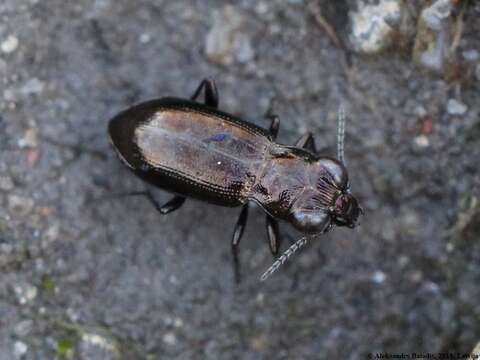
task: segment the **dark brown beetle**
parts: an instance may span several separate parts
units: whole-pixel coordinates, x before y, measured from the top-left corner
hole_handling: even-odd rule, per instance
[[[279,118],[270,114],[271,123],[269,131],[242,120],[230,114],[218,110],[218,93],[213,80],[204,79],[190,99],[164,98],[148,101],[132,107],[118,114],[109,123],[110,138],[121,160],[139,177],[152,184],[176,195],[164,205],[159,205],[150,192],[136,193],[145,195],[163,215],[180,208],[187,196],[218,205],[242,208],[232,239],[232,250],[238,279],[238,247],[247,219],[249,202],[253,201],[260,205],[266,213],[267,232],[271,251],[276,256],[279,250],[278,220],[287,221],[304,234],[321,234],[329,230],[332,225],[354,227],[361,210],[355,198],[350,194],[347,171],[343,164],[343,143],[344,121],[340,121],[338,141],[339,159],[317,156],[311,132],[300,138],[294,146],[286,146],[274,142],[279,128]],[[307,236],[294,243],[261,278],[268,276],[295,251],[306,242]],[[204,104],[195,101],[204,90]]]

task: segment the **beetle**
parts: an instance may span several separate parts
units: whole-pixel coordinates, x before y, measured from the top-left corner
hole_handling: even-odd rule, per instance
[[[343,162],[343,145],[344,121],[340,122],[338,140],[338,159],[331,157],[322,157],[317,154],[312,134],[308,133],[301,137],[294,146],[281,145],[275,141],[280,123],[278,116],[269,111],[270,126],[267,130],[218,109],[219,97],[215,82],[210,79],[203,79],[189,100],[170,97],[156,99],[141,103],[121,112],[110,120],[108,128],[111,142],[121,160],[136,175],[147,182],[175,194],[166,204],[159,204],[149,191],[135,193],[146,196],[161,214],[167,214],[181,207],[187,197],[226,207],[242,207],[232,236],[231,245],[235,268],[235,275],[238,280],[238,250],[247,220],[249,202],[256,202],[265,212],[269,247],[274,256],[278,254],[280,246],[278,219],[288,222],[295,228],[308,236],[325,233],[334,225],[353,228],[362,210],[354,196],[350,193],[348,174]],[[276,263],[272,272],[306,241],[304,237],[289,248]],[[203,91],[204,102],[198,101]]]

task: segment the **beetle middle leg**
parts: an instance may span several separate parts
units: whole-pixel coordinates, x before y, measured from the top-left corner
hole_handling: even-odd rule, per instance
[[[274,113],[273,107],[274,101],[273,98],[270,102],[269,108],[268,109],[264,116],[268,120],[270,120],[269,132],[272,139],[272,140],[276,140],[278,134],[280,122],[278,115]]]
[[[314,139],[312,133],[308,132],[299,139],[297,141],[295,144],[296,147],[304,148],[311,151],[316,154],[317,152]]]
[[[235,281],[240,283],[240,266],[238,256],[239,243],[243,235],[245,227],[248,217],[248,203],[243,206],[240,215],[235,226],[233,235],[231,245],[233,260]]]
[[[218,107],[219,99],[218,91],[214,80],[208,78],[201,81],[201,82],[191,97],[191,101],[196,101],[203,89],[204,91],[204,101],[205,105],[210,106],[216,108]]]

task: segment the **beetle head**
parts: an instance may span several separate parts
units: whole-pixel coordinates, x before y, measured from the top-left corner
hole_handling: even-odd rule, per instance
[[[327,158],[320,158],[317,162],[311,165],[309,169],[309,185],[306,186],[291,208],[290,217],[291,223],[300,231],[307,234],[316,234],[328,231],[332,225],[354,227],[359,215],[362,211],[356,199],[349,190],[347,169],[338,160]]]

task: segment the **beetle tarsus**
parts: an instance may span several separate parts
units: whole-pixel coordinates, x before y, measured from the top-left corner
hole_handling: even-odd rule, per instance
[[[315,155],[317,152],[315,142],[313,136],[311,132],[308,132],[299,139],[297,141],[295,145],[297,147],[303,148],[312,151]]]
[[[277,256],[279,252],[280,246],[280,241],[278,221],[277,221],[271,216],[267,214],[266,217],[266,226],[268,238],[268,241],[269,245],[272,255]]]
[[[185,197],[179,196],[174,196],[173,198],[166,203],[160,207],[160,213],[163,215],[170,213],[176,210],[182,206],[186,199]]]
[[[140,192],[136,195],[144,195],[151,203],[156,209],[158,211],[163,215],[165,215],[174,211],[181,207],[185,201],[186,198],[181,196],[175,196],[170,200],[164,204],[162,205],[158,203],[158,202],[150,191],[146,191],[144,192]]]
[[[216,108],[218,107],[219,99],[218,91],[214,80],[208,78],[201,81],[201,82],[191,97],[191,101],[196,101],[204,88],[204,104],[208,106]]]
[[[243,206],[236,224],[235,226],[231,244],[232,252],[234,263],[234,271],[235,279],[237,283],[240,281],[240,267],[238,258],[238,254],[239,244],[244,232],[245,227],[248,217],[248,203]]]

